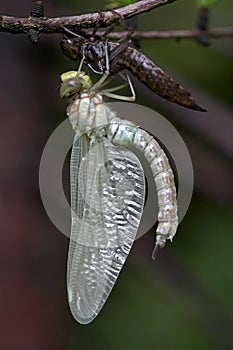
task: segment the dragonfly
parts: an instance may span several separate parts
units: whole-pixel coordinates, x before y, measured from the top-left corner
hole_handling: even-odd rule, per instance
[[[107,41],[108,50],[110,65],[110,70],[111,74],[115,74],[125,69],[131,72],[141,82],[161,97],[169,101],[190,109],[203,112],[207,110],[199,105],[195,100],[190,92],[178,83],[145,55],[136,49],[129,46],[130,41],[124,41],[122,42],[113,42]],[[75,33],[76,37],[66,38],[63,39],[60,44],[62,50],[65,55],[72,60],[77,60],[82,59],[85,55],[85,60],[91,68],[95,71],[94,65],[102,75],[106,68],[105,65],[105,51],[106,41],[89,38],[85,38]]]
[[[121,87],[104,88],[109,76],[109,63],[106,63],[106,71],[94,85],[89,75],[80,68],[76,71],[65,72],[61,76],[60,96],[70,100],[67,110],[67,115],[74,131],[74,139],[71,156],[70,167],[71,201],[71,231],[67,267],[67,282],[68,300],[72,315],[80,324],[87,324],[94,320],[104,305],[116,281],[133,245],[141,219],[145,202],[145,177],[143,168],[137,154],[144,158],[149,165],[153,176],[158,198],[158,225],[156,231],[155,246],[153,252],[153,258],[159,248],[164,247],[167,240],[172,240],[176,232],[178,224],[176,190],[173,172],[166,154],[159,144],[149,133],[130,122],[119,118],[116,113],[105,102],[105,97],[113,97],[124,100],[136,100],[130,80],[129,85],[133,96],[121,96],[114,93]]]

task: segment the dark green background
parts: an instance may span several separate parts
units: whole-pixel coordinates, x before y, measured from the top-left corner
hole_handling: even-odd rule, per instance
[[[203,350],[232,349],[233,337],[233,280],[232,276],[233,258],[232,177],[232,121],[233,39],[213,39],[210,48],[203,47],[193,40],[144,40],[141,44],[141,50],[165,70],[193,92],[198,101],[208,109],[207,113],[192,112],[162,100],[136,83],[137,102],[158,110],[174,124],[186,143],[193,161],[195,181],[194,196],[187,214],[181,224],[173,243],[160,252],[154,263],[150,258],[154,239],[150,233],[136,242],[131,254],[111,295],[101,313],[94,322],[86,326],[79,325],[72,319],[66,300],[65,269],[68,240],[57,231],[47,217],[40,200],[38,186],[38,172],[40,157],[47,139],[54,129],[65,117],[66,103],[58,99],[59,74],[68,69],[77,67],[76,63],[68,61],[62,54],[59,48],[60,35],[43,35],[38,45],[31,44],[26,36],[0,33],[1,61],[0,99],[1,107],[1,195],[1,272],[0,288],[2,292],[0,314],[1,350],[23,349],[58,350],[90,349]],[[180,1],[140,16],[138,27],[142,30],[192,29],[195,25],[198,9],[194,0]],[[104,1],[47,1],[45,16],[71,15],[104,9]],[[210,27],[233,25],[233,4],[231,0],[220,0],[211,8]],[[24,17],[30,13],[31,1],[12,1],[8,4],[0,1],[0,13]],[[68,167],[64,171],[64,182],[68,189]]]

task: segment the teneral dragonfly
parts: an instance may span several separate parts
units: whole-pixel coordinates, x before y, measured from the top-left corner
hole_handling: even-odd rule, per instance
[[[105,73],[97,83],[93,85],[88,75],[81,71],[70,71],[61,75],[62,81],[60,91],[61,98],[71,98],[67,113],[75,134],[71,158],[71,199],[72,221],[71,233],[68,257],[67,276],[68,299],[71,311],[74,317],[79,323],[86,324],[90,322],[99,314],[115,283],[133,244],[139,226],[144,205],[145,189],[145,181],[143,168],[134,151],[140,153],[147,161],[153,175],[158,197],[159,212],[154,253],[160,247],[164,247],[167,239],[172,240],[178,227],[176,192],[173,173],[166,154],[155,139],[145,131],[128,121],[120,119],[116,115],[104,101],[103,96],[112,96],[113,89],[103,90],[103,84],[109,73]]]
[[[98,70],[102,73],[105,71],[105,49],[107,44],[110,64],[110,73],[115,74],[125,69],[131,72],[135,76],[144,84],[154,92],[166,99],[187,108],[199,111],[207,111],[203,107],[196,103],[195,99],[190,92],[177,82],[146,56],[136,49],[129,46],[129,41],[119,43],[107,41],[97,40],[94,41],[80,36],[63,39],[60,44],[64,54],[69,58],[73,60],[77,60],[85,57],[85,61],[92,66],[96,66]]]

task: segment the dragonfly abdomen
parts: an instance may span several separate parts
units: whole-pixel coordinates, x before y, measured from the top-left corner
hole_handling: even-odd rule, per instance
[[[183,87],[174,80],[171,76],[167,74],[159,67],[147,57],[143,54],[132,47],[128,47],[127,52],[122,54],[119,58],[118,64],[120,64],[127,69],[133,74],[144,84],[153,91],[162,97],[172,102],[174,102],[188,108],[202,111],[204,110],[201,106],[197,105],[195,101],[190,92]]]
[[[107,130],[106,135],[113,144],[128,147],[134,149],[140,152],[147,161],[150,166],[153,176],[158,196],[158,204],[159,208],[158,219],[158,226],[156,230],[156,244],[160,247],[164,247],[165,243],[167,239],[173,240],[172,239],[176,232],[178,224],[176,190],[173,172],[169,163],[169,161],[165,153],[157,141],[145,131],[137,127],[133,124],[127,121],[115,119],[109,126]]]

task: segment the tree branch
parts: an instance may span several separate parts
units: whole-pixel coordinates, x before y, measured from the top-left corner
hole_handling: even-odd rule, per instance
[[[139,39],[181,39],[198,38],[204,34],[206,36],[214,38],[231,37],[233,37],[233,27],[224,27],[220,28],[214,28],[208,31],[202,31],[197,29],[187,30],[182,30],[160,31],[136,31],[132,34],[132,38]],[[108,38],[111,39],[119,39],[123,36],[125,35],[126,37],[127,32],[113,32],[108,34]],[[96,36],[102,37],[102,33],[97,31]]]
[[[103,27],[107,27],[114,23],[118,22],[119,18],[126,19],[139,14],[150,11],[158,7],[175,2],[177,0],[143,0],[118,9],[115,11],[108,11],[85,14],[79,16],[75,16],[54,18],[39,18],[33,17],[23,18],[19,18],[1,15],[0,18],[0,31],[8,32],[16,34],[17,33],[26,34],[32,29],[42,33],[59,33],[63,32],[62,25],[75,32],[79,31],[82,28]]]

